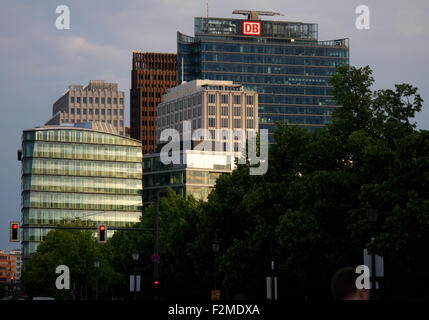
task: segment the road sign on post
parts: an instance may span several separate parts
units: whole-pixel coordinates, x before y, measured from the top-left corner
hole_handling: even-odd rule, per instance
[[[151,261],[154,262],[159,262],[160,258],[159,254],[153,254],[151,257]]]
[[[134,275],[130,275],[130,292],[134,292],[134,283],[136,283],[136,292],[140,292],[140,282],[141,278],[140,275],[137,275],[135,280],[134,277],[135,277]],[[136,280],[135,282],[133,281]]]
[[[384,259],[383,257],[378,255],[374,255],[374,263],[372,260],[373,255],[369,254],[367,249],[363,249],[363,255],[364,265],[366,265],[370,270],[370,277],[372,278],[375,283],[375,288],[371,287],[371,289],[378,289],[378,283],[377,278],[381,278],[384,277]]]
[[[384,277],[384,260],[383,256],[375,255],[375,273],[373,273],[372,266],[372,255],[368,254],[368,250],[364,248],[364,254],[363,252],[364,260],[364,265],[368,266],[370,269],[371,275],[375,274],[377,278],[378,277]]]
[[[266,280],[267,299],[268,300],[274,301],[272,300],[277,300],[277,277],[275,277],[274,276],[274,281],[272,281],[273,278],[271,277],[267,277]],[[274,292],[274,294],[273,294],[273,290]],[[275,296],[273,298],[273,295]],[[274,286],[274,290],[273,289]]]

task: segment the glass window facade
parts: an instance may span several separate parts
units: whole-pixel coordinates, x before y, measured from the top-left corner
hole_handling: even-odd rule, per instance
[[[276,121],[286,121],[291,124],[296,124],[313,130],[330,122],[332,111],[335,107],[329,78],[335,73],[335,66],[349,64],[349,46],[348,39],[328,41],[318,41],[318,25],[314,24],[277,21],[261,21],[261,36],[244,36],[242,26],[244,20],[238,19],[206,18],[195,18],[195,36],[191,37],[178,33],[177,37],[178,47],[178,64],[179,80],[182,80],[182,57],[183,61],[184,81],[190,81],[195,79],[228,80],[242,84],[246,89],[259,92],[259,128],[270,130],[269,141],[271,142]]]
[[[143,158],[143,199],[145,207],[156,200],[156,192],[161,189],[168,187],[172,189],[178,194],[182,196],[192,195],[197,199],[206,200],[208,195],[215,184],[217,179],[222,175],[231,173],[231,164],[214,164],[211,169],[207,168],[202,168],[192,167],[185,164],[177,165],[164,165],[160,160],[159,155],[147,157]]]
[[[85,221],[88,226],[95,226],[100,223],[105,223],[109,226],[127,226],[140,220],[142,209],[142,163],[141,142],[129,138],[112,134],[83,129],[59,128],[47,128],[24,131],[22,137],[22,148],[23,152],[22,167],[22,207],[23,241],[24,258],[26,259],[36,250],[37,246],[51,229],[36,228],[39,226],[51,226],[72,222],[78,219]],[[108,234],[113,235],[113,231]]]

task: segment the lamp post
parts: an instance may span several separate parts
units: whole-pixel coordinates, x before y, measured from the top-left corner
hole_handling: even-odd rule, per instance
[[[96,294],[95,299],[98,300],[98,281],[99,283],[98,276],[98,272],[100,264],[100,262],[97,257],[94,261],[94,267],[96,271]]]
[[[212,245],[212,250],[214,258],[214,276],[213,289],[216,290],[217,290],[217,281],[216,277],[217,273],[217,257],[219,252],[220,246],[216,236],[215,240],[213,240]]]
[[[136,291],[137,293],[136,286],[136,268],[137,262],[139,258],[139,254],[137,250],[135,249],[134,249],[132,254],[132,258],[134,263],[134,300],[136,300]]]
[[[378,211],[372,207],[368,207],[366,210],[367,218],[369,223],[373,225],[374,227],[371,232],[371,243],[373,246],[375,239],[375,234],[377,232],[373,229],[375,229],[378,218]],[[375,296],[376,288],[376,264],[374,251],[372,251],[371,258],[371,265],[372,275],[371,273],[372,279],[372,292]]]

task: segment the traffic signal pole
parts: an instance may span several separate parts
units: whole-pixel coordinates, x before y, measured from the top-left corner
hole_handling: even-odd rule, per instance
[[[55,229],[86,230],[93,230],[97,231],[99,227],[84,227],[64,226],[59,226],[39,225],[30,225],[26,226],[22,226],[22,228],[26,228],[33,229],[31,228],[38,229]],[[154,231],[154,229],[152,228],[142,228],[122,227],[110,227],[109,225],[108,229],[110,230],[121,231]]]
[[[153,283],[155,287],[154,290],[159,290],[159,269],[158,271],[159,265],[158,267],[159,261],[159,239],[158,235],[159,231],[159,208],[160,194],[168,194],[168,189],[163,188],[157,191],[156,194],[155,212],[154,221],[154,252],[153,256],[157,258],[153,260],[154,266]],[[155,301],[156,300],[160,297],[158,297],[158,292],[156,292],[154,296]]]
[[[158,257],[158,226],[159,206],[159,200],[160,196],[158,190],[157,195],[155,208],[154,227],[154,255]],[[154,261],[154,270],[153,279],[154,285],[159,285],[155,282],[158,281],[159,274],[158,273],[158,261]],[[155,294],[155,299],[157,299],[157,297]]]

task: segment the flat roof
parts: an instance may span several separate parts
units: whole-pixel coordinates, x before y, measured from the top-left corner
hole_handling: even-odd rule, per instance
[[[139,140],[130,137],[117,134],[100,130],[97,130],[85,128],[71,126],[67,126],[61,125],[63,126],[53,125],[51,126],[47,125],[49,126],[36,127],[28,129],[23,130],[23,132],[30,131],[34,131],[55,130],[73,130],[86,131],[107,134],[130,140],[137,142],[141,144],[142,142]]]

